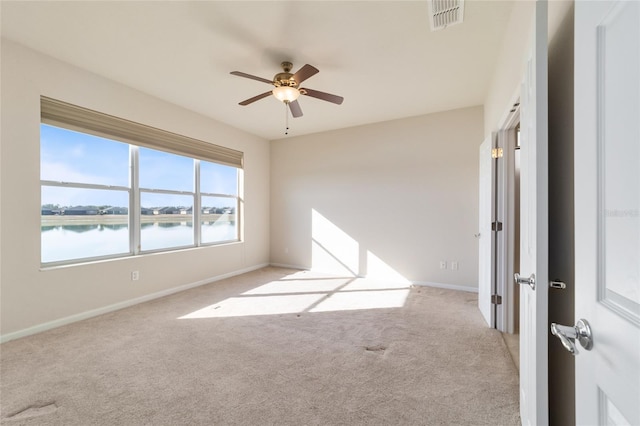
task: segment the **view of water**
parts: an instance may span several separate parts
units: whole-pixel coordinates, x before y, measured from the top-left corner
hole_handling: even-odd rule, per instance
[[[87,224],[42,224],[41,229],[41,260],[44,263],[129,253],[129,233],[128,224],[108,223],[91,223]],[[141,224],[141,251],[147,251],[177,247],[192,246],[194,241],[194,233],[192,221],[160,221]],[[225,241],[232,241],[238,239],[236,221],[202,221],[201,238],[202,243],[211,243]]]

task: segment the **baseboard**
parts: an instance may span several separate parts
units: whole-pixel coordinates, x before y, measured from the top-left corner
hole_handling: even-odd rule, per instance
[[[193,288],[238,275],[260,269],[269,265],[268,263],[264,263],[228,273],[164,290],[99,308],[51,321],[14,332],[0,336],[0,343],[2,343],[42,332],[86,319],[94,317],[163,297]]]
[[[469,292],[474,293],[478,293],[478,287],[473,287],[458,285],[432,282],[420,281],[412,281],[411,285],[440,288],[452,290]],[[269,265],[274,267],[278,267],[298,270],[309,271],[310,268],[298,265],[285,264],[277,263],[270,263]],[[355,277],[365,279],[368,277],[364,275],[358,275]]]
[[[452,290],[469,292],[474,293],[478,293],[478,288],[471,287],[458,285],[431,282],[416,281],[411,283],[414,285],[419,286],[432,287]]]

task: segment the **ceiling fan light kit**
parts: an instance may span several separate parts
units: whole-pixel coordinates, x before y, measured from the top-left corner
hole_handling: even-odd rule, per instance
[[[270,92],[266,92],[248,99],[239,103],[239,105],[245,106],[269,96],[271,93],[277,99],[285,103],[294,118],[302,117],[303,113],[297,99],[301,94],[340,105],[344,99],[343,97],[311,89],[300,88],[300,84],[310,77],[318,73],[318,69],[308,64],[305,65],[294,74],[290,72],[293,66],[291,62],[286,61],[281,63],[283,71],[275,75],[273,81],[238,71],[231,72],[232,75],[252,79],[276,86]]]
[[[273,95],[279,100],[286,103],[292,102],[298,99],[300,92],[297,88],[289,86],[278,86],[272,90]]]

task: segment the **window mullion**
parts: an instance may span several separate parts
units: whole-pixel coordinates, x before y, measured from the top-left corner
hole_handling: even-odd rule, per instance
[[[201,246],[201,230],[200,221],[201,207],[200,184],[200,160],[196,159],[194,161],[194,191],[193,214],[194,242],[196,247]]]
[[[130,145],[130,180],[131,184],[130,199],[130,215],[129,219],[130,229],[130,250],[134,255],[140,253],[140,225],[141,221],[140,217],[141,213],[140,201],[139,178],[139,152],[138,147],[134,145]]]
[[[222,194],[214,193],[202,193],[201,191],[200,195],[204,196],[208,196],[220,198],[226,198],[235,199],[238,197],[235,195]]]
[[[142,192],[152,193],[165,194],[186,195],[192,195],[195,193],[192,191],[180,191],[176,190],[160,189],[140,188],[138,189]]]
[[[86,189],[114,190],[129,191],[130,187],[96,184],[90,184],[82,183],[68,182],[45,180],[41,180],[41,185],[45,186],[60,187],[64,187]]]
[[[237,229],[236,230],[236,238],[241,241],[244,240],[244,229],[243,220],[244,200],[239,196],[244,193],[244,171],[241,169],[239,169],[236,174],[236,185],[237,190],[235,195],[236,201],[236,208],[235,217]]]

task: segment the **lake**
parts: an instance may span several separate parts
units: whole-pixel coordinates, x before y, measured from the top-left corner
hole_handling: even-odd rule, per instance
[[[72,220],[68,220],[43,216],[41,228],[41,262],[45,263],[122,254],[129,254],[129,227],[125,216],[115,221],[113,217],[88,217]],[[146,217],[141,225],[140,234],[141,251],[150,251],[189,246],[193,246],[194,240],[193,224],[190,217],[183,220],[177,218],[152,221]],[[237,224],[233,215],[225,215],[215,220],[201,220],[201,240],[203,244],[238,240]]]

